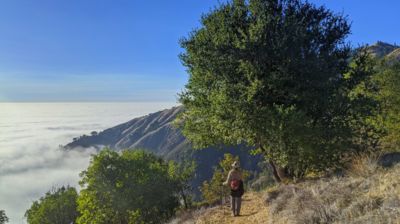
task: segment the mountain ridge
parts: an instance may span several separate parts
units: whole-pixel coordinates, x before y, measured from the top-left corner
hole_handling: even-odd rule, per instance
[[[183,106],[179,106],[153,113],[143,116],[104,130],[91,136],[84,135],[78,138],[63,147],[67,150],[73,150],[77,148],[83,148],[94,147],[98,149],[105,147],[118,151],[126,149],[142,149],[152,152],[161,157],[167,160],[183,161],[188,160],[194,160],[197,165],[194,178],[191,184],[197,194],[199,193],[198,187],[206,180],[208,180],[212,177],[213,171],[226,152],[240,157],[241,166],[245,169],[254,171],[259,170],[258,164],[261,160],[261,156],[253,156],[249,154],[250,148],[244,145],[234,146],[210,147],[198,150],[193,148],[191,143],[183,136],[181,130],[173,125],[173,122],[179,113],[184,110]]]
[[[386,42],[379,41],[374,44],[367,46],[367,52],[371,54],[371,56],[375,58],[382,59],[384,58],[390,61],[400,61],[400,46],[393,44],[386,43]]]

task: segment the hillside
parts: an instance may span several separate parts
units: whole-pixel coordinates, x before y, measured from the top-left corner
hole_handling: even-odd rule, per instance
[[[378,41],[378,42],[374,44],[367,47],[367,51],[374,57],[381,59],[385,59],[390,62],[400,62],[400,47],[396,45],[389,44],[384,42]]]
[[[384,42],[378,41],[378,42],[372,45],[368,46],[368,52],[373,56],[378,58],[382,58],[388,55],[395,50],[400,48],[398,46],[390,44]]]
[[[318,179],[310,179],[299,183],[277,186],[262,192],[248,192],[244,195],[241,216],[237,217],[231,217],[227,206],[223,207],[219,205],[212,208],[197,210],[188,214],[181,214],[169,224],[184,224],[195,223],[199,224],[210,223],[227,224],[234,223],[238,224],[259,223],[279,224],[346,223],[352,224],[361,223],[376,224],[381,223],[396,224],[400,223],[400,180],[399,176],[400,170],[400,164],[390,168],[380,167],[376,159],[369,157],[363,157],[355,161],[343,177],[330,177]],[[398,162],[399,158],[393,158]]]
[[[217,148],[207,148],[199,150],[194,150],[190,143],[182,134],[180,129],[174,127],[172,123],[176,117],[183,109],[183,107],[175,107],[173,108],[160,111],[141,117],[133,119],[125,123],[112,127],[92,136],[83,135],[72,142],[64,146],[68,150],[72,150],[79,148],[95,147],[99,149],[106,146],[118,151],[125,149],[142,149],[150,151],[166,159],[170,159],[178,161],[187,160],[195,160],[197,164],[196,175],[192,183],[192,185],[196,191],[202,182],[211,178],[213,169],[223,157],[224,154],[228,152],[239,156],[242,165],[245,169],[252,170],[258,169],[256,164],[260,161],[260,157],[251,156],[248,152],[248,147],[240,146]]]
[[[173,127],[171,123],[175,118],[177,114],[182,111],[182,107],[174,107],[174,108],[157,112],[141,117],[133,119],[125,123],[107,129],[95,135],[89,136],[83,135],[65,146],[66,148],[70,149],[78,147],[100,147],[107,146],[114,149],[119,150],[130,148],[143,148],[151,151],[154,153],[164,157],[173,157],[175,150],[188,147],[189,143],[185,139],[180,133],[180,131]]]
[[[400,48],[398,48],[394,50],[385,57],[389,59],[388,60],[392,61],[392,60],[396,61],[400,61]]]

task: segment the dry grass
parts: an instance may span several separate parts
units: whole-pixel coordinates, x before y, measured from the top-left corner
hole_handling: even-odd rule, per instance
[[[376,172],[376,171],[379,167],[378,163],[379,159],[381,156],[381,154],[361,154],[353,159],[353,161],[351,162],[349,170],[347,172],[350,176],[357,177],[366,177],[370,176]]]
[[[378,157],[368,156],[364,156],[356,159],[353,163],[348,176],[310,181],[295,185],[287,185],[276,188],[267,193],[266,202],[269,208],[268,223],[305,223],[309,224],[316,223],[350,223],[377,224],[382,223],[393,224],[400,223],[400,164],[386,171],[377,165]]]

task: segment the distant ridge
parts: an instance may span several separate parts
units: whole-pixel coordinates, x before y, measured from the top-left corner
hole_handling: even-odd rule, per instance
[[[367,50],[372,56],[380,59],[385,58],[389,60],[393,60],[400,61],[400,47],[396,45],[391,44],[380,41],[378,41],[378,42],[374,44],[367,47]]]
[[[156,112],[145,116],[133,119],[127,122],[105,130],[96,135],[88,136],[85,135],[66,145],[65,147],[69,149],[79,147],[100,147],[107,146],[116,150],[120,150],[130,148],[141,148],[146,149],[158,155],[165,157],[170,154],[172,149],[178,147],[182,144],[188,144],[185,139],[181,134],[179,130],[172,126],[172,122],[175,118],[183,109],[183,107],[174,107],[174,108]]]

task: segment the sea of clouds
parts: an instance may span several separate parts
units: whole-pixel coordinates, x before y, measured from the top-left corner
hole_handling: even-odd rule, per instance
[[[67,185],[78,187],[79,173],[87,168],[90,159],[95,150],[91,149],[67,151],[62,150],[58,147],[68,143],[75,137],[95,131],[100,131],[131,119],[174,106],[177,103],[163,103],[153,102],[151,103],[0,103],[0,210],[5,210],[7,215],[10,219],[10,223],[26,223],[24,216],[25,211],[29,208],[33,201],[37,200],[52,188]]]

